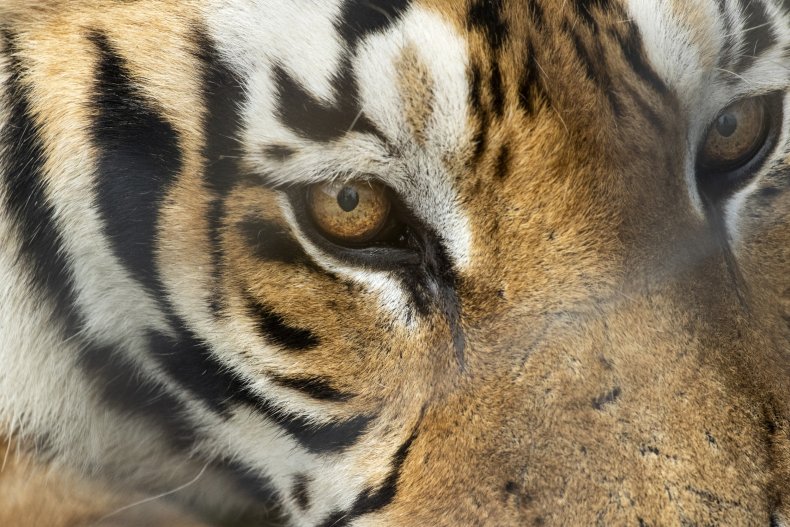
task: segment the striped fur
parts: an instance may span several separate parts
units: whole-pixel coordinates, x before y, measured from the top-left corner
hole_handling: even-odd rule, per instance
[[[297,526],[392,525],[782,524],[790,521],[790,114],[790,5],[778,0],[152,0],[6,0],[0,4],[0,417],[12,461],[0,484],[24,499],[0,498],[3,525],[50,525],[67,517],[86,524],[132,510],[131,524],[184,525],[274,514]],[[409,248],[342,249],[318,234],[306,211],[306,188],[320,182],[373,179],[389,187],[409,216]],[[714,203],[698,183],[697,153],[711,123],[731,102],[760,95],[771,101],[771,142],[746,184]],[[160,494],[190,514],[182,520],[134,504]],[[98,488],[107,493],[88,506],[84,497]]]

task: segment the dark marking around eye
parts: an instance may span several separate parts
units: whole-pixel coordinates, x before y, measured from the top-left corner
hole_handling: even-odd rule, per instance
[[[616,402],[620,397],[622,392],[620,387],[615,387],[613,390],[594,399],[593,398],[592,404],[593,408],[599,411],[603,410],[607,406],[612,404]]]
[[[286,264],[312,264],[301,246],[284,227],[277,223],[257,216],[248,216],[236,226],[245,239],[248,246],[258,258],[264,261],[280,262]]]
[[[249,314],[257,323],[258,327],[267,341],[291,351],[307,351],[316,347],[320,344],[320,339],[309,330],[290,326],[281,315],[254,298],[249,294],[245,294],[245,303]]]

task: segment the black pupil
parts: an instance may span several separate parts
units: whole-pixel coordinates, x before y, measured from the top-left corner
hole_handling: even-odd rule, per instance
[[[720,116],[717,121],[716,126],[717,131],[721,136],[725,137],[729,137],[733,135],[737,129],[738,125],[738,120],[733,114],[729,113]]]
[[[359,194],[353,187],[345,186],[339,191],[337,198],[337,202],[341,209],[346,212],[351,212],[359,205]]]

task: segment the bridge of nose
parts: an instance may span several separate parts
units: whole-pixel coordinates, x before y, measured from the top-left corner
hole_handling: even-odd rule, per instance
[[[710,524],[770,524],[771,462],[761,405],[746,375],[719,355],[740,352],[728,344],[727,330],[714,329],[690,305],[705,299],[680,286],[635,297],[614,300],[583,313],[559,315],[541,331],[523,330],[531,336],[521,348],[513,337],[504,349],[485,344],[479,333],[469,342],[468,375],[442,399],[433,401],[403,469],[413,484],[400,490],[394,510],[409,511],[411,521],[423,514],[425,523],[453,525],[488,523],[497,525],[556,524],[631,524],[635,525]],[[713,318],[727,314],[712,308]],[[685,289],[687,302],[677,300]]]

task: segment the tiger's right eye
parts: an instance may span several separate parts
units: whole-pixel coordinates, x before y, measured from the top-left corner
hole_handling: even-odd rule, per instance
[[[324,236],[338,243],[356,245],[372,241],[381,233],[388,220],[391,209],[391,202],[386,188],[379,183],[368,181],[321,183],[309,187],[307,199],[308,207],[315,224]]]

